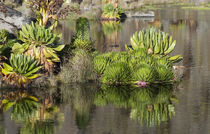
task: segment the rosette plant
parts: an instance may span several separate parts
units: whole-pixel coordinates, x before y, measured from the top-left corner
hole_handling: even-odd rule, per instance
[[[10,84],[15,85],[17,85],[19,88],[24,86],[24,87],[33,79],[34,79],[41,75],[37,72],[43,67],[39,66],[39,62],[32,57],[30,56],[19,54],[16,55],[12,54],[9,60],[10,61],[10,65],[6,63],[3,63],[2,72],[4,76],[4,80]]]
[[[13,46],[12,51],[15,53],[24,53],[31,56],[35,57],[36,61],[37,59],[41,65],[43,65],[45,70],[50,71],[51,71],[54,65],[54,62],[60,62],[60,58],[58,57],[57,52],[61,51],[65,46],[66,45],[62,45],[58,44],[61,38],[61,35],[55,34],[50,29],[46,29],[42,26],[37,25],[39,24],[34,24],[33,21],[31,25],[27,24],[24,27],[23,25],[21,30],[20,30],[18,39],[22,41],[23,43],[24,44],[17,43]]]
[[[120,14],[124,13],[123,9],[120,7],[119,6],[115,7],[114,6],[114,5],[110,3],[111,4],[107,4],[103,7],[102,12],[103,10],[102,18],[105,19],[109,19],[113,20],[120,19]]]
[[[130,38],[132,49],[128,48],[126,44],[126,48],[130,50],[135,50],[140,48],[144,48],[147,52],[149,54],[159,55],[164,56],[168,55],[174,50],[176,43],[176,42],[170,35],[166,33],[161,31],[154,28],[149,28],[151,29],[143,30],[142,30],[133,34],[131,38]],[[179,60],[183,58],[179,55],[177,55],[170,58],[170,60],[174,62]]]
[[[46,26],[49,21],[52,20],[53,20],[53,22],[51,26],[52,29],[57,26],[57,14],[59,10],[62,6],[64,2],[64,0],[28,0],[29,5],[31,9],[35,12],[36,12],[37,16],[37,23],[42,26]]]
[[[6,57],[4,56],[9,57],[9,55],[11,48],[13,45],[15,41],[15,39],[11,39],[9,38],[10,34],[8,31],[4,30],[0,30],[0,53],[1,57]]]

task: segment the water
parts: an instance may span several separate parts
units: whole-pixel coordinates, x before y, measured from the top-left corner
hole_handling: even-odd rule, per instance
[[[179,85],[174,87],[170,86],[147,87],[147,89],[143,89],[127,87],[116,88],[114,87],[100,86],[93,83],[80,85],[69,85],[63,84],[55,88],[39,90],[32,90],[28,93],[18,95],[18,92],[8,94],[4,89],[0,94],[4,94],[3,98],[10,98],[10,100],[16,101],[15,105],[26,103],[30,95],[36,96],[39,101],[37,102],[32,99],[28,100],[35,102],[31,111],[19,114],[11,109],[6,112],[0,111],[0,134],[27,134],[31,133],[38,134],[50,134],[54,133],[59,134],[210,134],[210,55],[208,51],[210,48],[210,11],[182,10],[178,7],[161,9],[155,12],[156,16],[154,19],[148,18],[127,18],[124,23],[116,24],[108,25],[97,22],[90,22],[91,26],[91,38],[95,41],[96,47],[100,52],[119,51],[124,51],[124,44],[129,44],[129,38],[134,32],[150,26],[156,27],[166,32],[170,33],[177,42],[176,48],[172,55],[177,54],[183,55],[184,60],[179,65],[185,66],[183,81]],[[65,42],[70,42],[71,36],[74,32],[75,22],[62,22],[60,31],[63,32]],[[145,116],[149,112],[150,117]],[[143,112],[144,116],[140,116]],[[21,109],[25,108],[22,105]]]

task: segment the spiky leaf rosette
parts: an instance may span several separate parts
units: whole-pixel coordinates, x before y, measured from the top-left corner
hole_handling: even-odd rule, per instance
[[[172,62],[168,56],[164,57],[155,56],[154,59],[155,64],[154,62],[154,64],[158,66],[158,65],[162,65],[167,67],[168,68],[172,68],[173,65]]]
[[[98,75],[102,75],[104,72],[107,66],[109,66],[109,64],[113,61],[111,57],[112,57],[116,54],[114,53],[105,53],[107,54],[102,54],[95,57],[94,60],[94,68],[96,72]]]
[[[169,54],[173,51],[176,44],[176,41],[173,41],[172,36],[170,36],[166,33],[159,30],[159,31],[154,28],[149,28],[151,29],[143,30],[142,30],[138,32],[134,33],[130,40],[131,41],[131,45],[134,50],[140,48],[144,48],[148,54],[153,54],[162,55],[164,56]],[[179,55],[175,56],[172,56],[170,60],[175,62],[183,58]]]
[[[18,54],[16,55],[12,54],[9,61],[10,61],[10,65],[6,64],[8,63],[3,63],[3,65],[2,72],[4,76],[4,80],[10,84],[14,85],[18,85],[19,87],[24,86],[26,86],[31,80],[36,78],[39,76],[38,71],[43,67],[39,66],[39,62],[32,57],[30,56]]]
[[[103,10],[102,18],[107,19],[120,19],[120,14],[125,12],[123,10],[123,9],[119,7],[119,6],[115,8],[113,5],[114,4],[107,4],[103,7],[102,12]]]
[[[102,10],[103,12],[102,16],[107,18],[111,18],[109,19],[114,18],[115,18],[115,10],[113,5],[111,4],[106,4],[103,8]]]
[[[15,41],[14,39],[10,39],[9,36],[10,35],[8,31],[4,30],[0,30],[0,55],[3,56],[9,57],[11,48],[13,45]]]
[[[61,39],[61,35],[55,34],[54,34],[52,30],[44,28],[43,26],[39,26],[39,25],[33,23],[33,22],[30,24],[26,24],[26,25],[21,27],[21,30],[20,30],[18,39],[25,43],[26,44],[33,44],[39,46],[43,45],[48,46],[52,45],[53,46],[57,44],[60,40]]]
[[[155,71],[150,65],[146,64],[141,64],[143,65],[139,65],[133,73],[132,78],[134,81],[141,81],[150,82],[154,82],[156,80],[156,76]]]
[[[83,49],[89,51],[91,50],[91,47],[93,43],[91,40],[88,40],[77,38],[73,40],[75,41],[73,43],[74,47],[75,47],[79,49]]]
[[[163,82],[170,82],[173,78],[174,77],[173,73],[172,68],[167,67],[167,66],[162,65],[158,65],[156,66],[156,70],[158,77],[158,81]]]
[[[52,70],[53,64],[53,62],[60,62],[60,58],[58,57],[57,52],[61,51],[66,46],[64,45],[58,45],[59,40],[60,42],[61,36],[61,35],[54,34],[51,29],[46,29],[43,27],[33,23],[33,21],[31,25],[27,24],[24,27],[23,25],[21,30],[20,30],[18,39],[25,43],[23,44],[15,43],[12,49],[12,51],[15,53],[24,53],[28,55],[34,56],[40,63],[42,65],[44,65],[44,68],[49,71]]]
[[[121,62],[117,62],[112,64],[106,68],[103,75],[102,80],[103,83],[120,84],[125,84],[129,82],[131,77],[131,74],[130,67],[127,63]]]

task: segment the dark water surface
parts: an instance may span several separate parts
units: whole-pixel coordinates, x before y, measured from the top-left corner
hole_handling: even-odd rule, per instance
[[[150,26],[153,26],[171,34],[177,40],[177,44],[174,53],[183,55],[183,61],[179,64],[185,66],[183,81],[178,86],[174,87],[170,85],[149,87],[142,89],[132,87],[123,87],[119,88],[113,87],[108,87],[104,85],[101,87],[95,84],[61,85],[57,88],[53,88],[48,91],[42,90],[24,94],[16,92],[11,95],[2,91],[1,95],[4,94],[1,98],[10,98],[10,103],[7,104],[14,107],[6,112],[0,111],[0,134],[93,134],[210,134],[210,41],[210,11],[186,10],[182,10],[178,8],[166,8],[155,12],[155,18],[127,18],[124,23],[116,24],[109,24],[94,22],[90,22],[92,39],[95,40],[96,48],[101,52],[116,51],[120,51],[124,50],[124,44],[129,44],[130,37],[134,32]],[[61,31],[63,32],[65,42],[70,42],[71,38],[74,32],[75,22],[67,21],[62,23]],[[39,103],[32,97],[30,95],[37,96]]]

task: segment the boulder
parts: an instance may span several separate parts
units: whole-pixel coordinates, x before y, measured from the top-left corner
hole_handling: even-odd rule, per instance
[[[20,12],[9,7],[0,2],[0,27],[1,25],[0,29],[5,29],[11,32],[12,31],[14,32],[15,29],[19,29],[21,26],[31,22],[31,19],[29,18],[25,15]]]
[[[152,11],[145,11],[147,12],[141,11],[130,11],[126,12],[127,17],[154,17],[155,15],[156,14]]]

